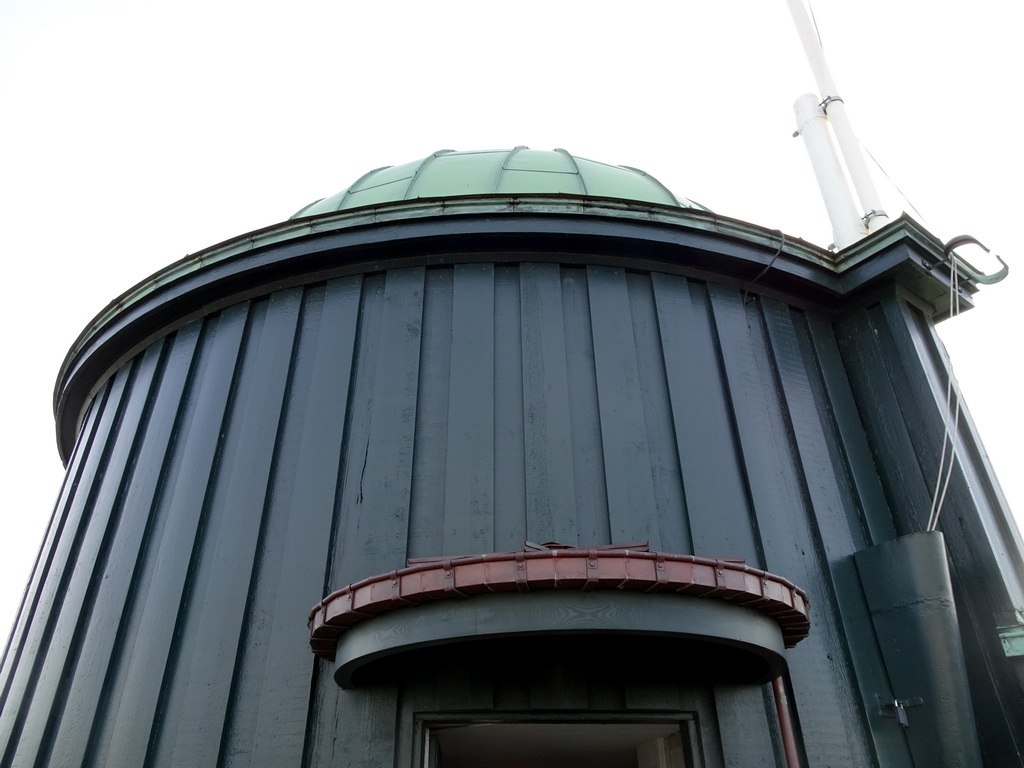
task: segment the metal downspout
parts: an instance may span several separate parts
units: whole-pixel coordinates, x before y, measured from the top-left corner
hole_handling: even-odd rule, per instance
[[[772,680],[772,684],[776,705],[787,768],[801,768],[801,763],[797,743],[790,702],[783,676],[779,675]]]

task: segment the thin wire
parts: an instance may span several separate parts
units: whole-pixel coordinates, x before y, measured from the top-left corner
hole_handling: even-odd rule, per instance
[[[780,244],[771,258],[764,268],[745,286],[742,301],[742,305],[746,305],[749,291],[769,270],[782,252],[786,242],[785,233],[778,229],[773,232],[778,232],[780,236]]]
[[[953,401],[955,405],[952,431],[948,427],[948,404],[946,414],[946,426],[950,441],[950,460],[941,494],[937,502],[932,526],[932,530],[936,529],[953,472],[957,453],[958,433],[958,426],[961,409],[961,401],[958,383],[950,363],[948,367],[948,378],[947,389],[952,391]],[[951,254],[954,275],[952,295],[955,299],[951,316],[959,315],[960,311],[959,288],[959,275],[956,269],[956,254]]]
[[[881,172],[892,185],[909,206],[918,216],[922,224],[928,225],[927,217],[919,210],[885,170],[879,162],[866,146],[861,143],[861,147],[874,163]]]
[[[954,469],[957,450],[959,417],[961,411],[959,386],[947,353],[946,357],[948,374],[946,404],[944,416],[944,434],[940,462],[926,531],[932,531],[936,529]],[[960,313],[959,282],[959,275],[956,252],[950,251],[951,274],[950,287],[950,318],[954,317]],[[946,448],[949,444],[949,462],[946,466]],[[950,423],[950,414],[953,410],[952,425]]]
[[[939,503],[940,496],[944,499],[943,485],[949,485],[943,483],[944,473],[946,469],[946,449],[950,442],[949,416],[953,397],[953,376],[949,375],[947,379],[947,389],[944,413],[944,428],[943,441],[940,453],[940,461],[929,515],[926,530],[931,531],[937,527]],[[949,298],[950,302],[950,315],[953,316],[956,307],[954,303],[955,287],[957,280],[956,257],[951,252],[951,273]],[[953,463],[953,450],[951,450],[950,467]]]
[[[811,0],[807,0],[807,6],[810,13],[815,32],[818,39],[819,45],[823,50],[824,48],[814,12],[813,7]]]

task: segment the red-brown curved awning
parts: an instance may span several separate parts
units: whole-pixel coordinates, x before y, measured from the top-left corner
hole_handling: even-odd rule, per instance
[[[435,600],[471,598],[475,594],[548,590],[622,590],[675,593],[725,601],[761,612],[778,622],[786,648],[792,647],[809,633],[809,607],[806,593],[784,578],[746,565],[742,560],[679,555],[649,551],[647,544],[616,545],[590,548],[573,548],[555,544],[541,546],[528,543],[520,551],[408,561],[408,567],[362,580],[331,593],[309,612],[312,651],[322,657],[333,658],[339,636],[357,623],[390,611]]]

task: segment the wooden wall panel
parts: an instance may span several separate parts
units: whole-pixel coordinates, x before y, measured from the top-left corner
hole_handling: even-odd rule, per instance
[[[615,267],[545,262],[397,268],[281,290],[193,321],[128,363],[103,389],[90,412],[19,620],[0,668],[0,767],[23,763],[82,765],[408,765],[416,753],[415,714],[424,711],[550,713],[700,711],[691,739],[699,740],[708,765],[780,763],[774,712],[762,689],[629,672],[629,661],[608,658],[588,665],[562,649],[542,659],[459,660],[405,678],[385,667],[357,691],[342,691],[307,646],[306,612],[327,593],[351,582],[404,566],[407,558],[517,550],[525,540],[587,546],[643,540],[666,552],[741,558],[793,580],[812,595],[812,636],[787,653],[804,746],[810,761],[843,765],[904,764],[903,741],[868,720],[875,694],[889,692],[848,555],[901,529],[900,514],[925,485],[917,460],[876,471],[878,458],[907,445],[912,432],[885,420],[899,411],[906,375],[893,369],[884,383],[847,373],[852,366],[885,366],[890,345],[915,347],[914,327],[867,344],[851,338],[893,318],[873,311],[850,317],[837,337],[829,319],[724,285]],[[879,396],[879,413],[864,413],[858,401]]]
[[[12,765],[19,748],[22,734],[27,728],[29,736],[45,727],[47,712],[37,712],[29,723],[31,701],[59,619],[66,591],[74,574],[82,542],[91,532],[92,500],[105,475],[106,461],[117,440],[117,423],[127,398],[126,387],[134,366],[128,365],[121,370],[111,383],[99,408],[94,447],[82,468],[76,493],[70,496],[64,526],[54,543],[50,567],[42,574],[38,592],[32,606],[32,614],[18,645],[17,666],[13,666],[5,685],[4,717],[0,719],[0,746],[4,765]],[[98,527],[101,531],[109,510],[100,510]],[[76,575],[75,581],[88,580],[92,574],[85,572]],[[68,649],[56,648],[57,654],[66,653]]]

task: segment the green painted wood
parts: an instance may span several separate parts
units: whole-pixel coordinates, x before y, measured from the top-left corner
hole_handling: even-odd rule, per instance
[[[399,702],[397,717],[395,741],[395,765],[419,768],[423,765],[423,736],[424,724],[420,714],[438,711],[436,691],[438,671],[434,665],[425,665],[408,670],[403,676],[398,694]]]
[[[183,439],[176,444],[165,475],[168,479],[158,496],[157,523],[149,543],[141,586],[130,629],[134,641],[130,653],[125,654],[114,689],[121,692],[116,708],[111,707],[110,729],[97,738],[95,764],[144,765],[157,722],[164,677],[173,671],[180,612],[187,588],[204,506],[232,382],[249,310],[248,304],[240,304],[205,322],[199,355],[194,362],[189,385],[185,392],[178,427]]]
[[[390,569],[386,567],[373,570],[367,564],[360,537],[366,536],[359,528],[361,507],[364,495],[363,483],[369,452],[377,365],[381,350],[381,326],[384,310],[385,275],[381,273],[365,277],[361,297],[360,316],[351,383],[351,401],[353,405],[346,417],[338,506],[335,516],[323,595],[368,575]]]
[[[445,508],[445,484],[440,480],[446,476],[450,393],[452,384],[451,366],[453,326],[452,304],[453,300],[453,271],[450,267],[427,270],[423,314],[423,331],[421,344],[418,388],[415,443],[408,542],[409,557],[433,557],[441,554],[444,540],[441,518]]]
[[[368,323],[367,335],[376,334],[372,349],[362,346],[359,357],[372,355],[376,358],[357,384],[357,399],[366,411],[365,421],[353,422],[349,456],[339,524],[340,542],[335,550],[336,584],[342,584],[404,566],[406,560],[416,419],[425,276],[423,268],[409,268],[387,272],[379,304],[379,324]]]
[[[849,373],[851,385],[858,402],[871,403],[872,408],[861,408],[861,417],[866,429],[877,469],[892,512],[897,536],[923,529],[926,525],[931,497],[926,481],[917,462],[912,436],[908,433],[891,379],[887,374],[879,337],[886,330],[877,327],[866,310],[851,315],[837,326],[839,345]]]
[[[834,765],[873,765],[873,758],[856,727],[861,723],[856,700],[856,687],[852,680],[826,558],[808,522],[813,513],[808,501],[808,492],[779,380],[781,374],[773,357],[791,355],[794,350],[785,348],[773,349],[757,301],[744,304],[740,292],[711,285],[712,306],[718,332],[730,394],[767,569],[801,585],[809,594],[815,631],[787,654],[803,730],[803,741],[811,764],[828,760]],[[806,373],[787,370],[786,375],[805,377]]]
[[[611,538],[617,542],[649,541],[653,549],[661,549],[660,532],[654,515],[655,499],[650,452],[641,397],[637,356],[624,270],[606,267],[588,267],[587,271],[595,354],[595,363]]]
[[[197,324],[187,327],[167,341],[166,359],[156,374],[148,408],[151,415],[140,426],[129,467],[125,473],[125,486],[118,503],[120,518],[117,523],[89,615],[88,629],[81,641],[75,671],[71,678],[65,709],[52,742],[51,763],[55,765],[81,765],[87,762],[87,750],[94,727],[107,716],[114,693],[111,686],[117,656],[126,650],[123,632],[111,632],[111,627],[123,628],[146,537],[151,527],[151,513],[163,465],[169,450],[182,389],[185,385],[190,363],[195,354],[199,333]],[[141,376],[132,386],[140,388]]]
[[[121,503],[138,434],[149,413],[150,389],[160,365],[162,345],[153,346],[128,367],[131,373],[125,384],[126,395],[111,436],[103,476],[93,489],[88,524],[82,532],[74,567],[79,577],[69,581],[60,598],[59,612],[50,632],[48,651],[37,659],[38,672],[13,764],[44,764],[52,747],[53,735],[65,710],[68,682],[72,677],[85,635],[97,591],[102,583],[105,562],[117,529]],[[73,711],[67,714],[74,719],[78,713]]]
[[[514,266],[496,266],[494,276],[495,303],[494,308],[494,399],[495,403],[494,426],[495,444],[494,448],[495,472],[494,505],[494,545],[496,551],[507,552],[520,548],[527,535],[526,471],[522,327],[519,268]]]
[[[858,733],[872,738],[876,761],[883,765],[911,765],[905,734],[877,718],[877,696],[889,697],[893,694],[857,574],[849,559],[852,554],[870,545],[866,523],[855,505],[855,495],[847,474],[847,465],[839,450],[841,443],[831,421],[832,405],[826,398],[804,317],[779,302],[764,298],[763,304],[766,329],[774,351],[783,396],[813,514],[812,527],[823,551],[822,571],[837,601],[840,636],[835,639],[843,658],[833,651],[833,674],[844,690],[859,691],[844,715],[853,740]],[[852,663],[857,673],[848,667]]]
[[[771,683],[767,683],[761,686],[762,699],[769,733],[771,738],[776,764],[783,767],[786,763],[785,750],[783,742],[778,710],[773,688]],[[786,679],[787,695],[792,700],[792,689]]]
[[[654,506],[661,550],[679,553],[688,553],[692,550],[683,491],[679,457],[672,421],[665,416],[672,412],[664,359],[665,355],[660,339],[659,326],[651,276],[647,274],[626,273],[629,304],[638,368],[638,380],[653,483]]]
[[[652,280],[670,401],[668,411],[671,415],[682,472],[691,552],[699,555],[743,558],[755,566],[763,565],[755,541],[746,480],[743,475],[736,440],[736,428],[727,403],[727,394],[704,286],[673,276],[654,274]]]
[[[832,405],[826,398],[817,360],[814,356],[804,315],[777,301],[765,298],[762,302],[766,333],[774,353],[780,389],[788,415],[798,457],[814,516],[813,520],[830,563],[866,546],[870,543],[867,528],[850,481],[847,462],[840,449],[841,444],[832,419]]]
[[[714,685],[709,682],[694,681],[680,685],[680,705],[683,710],[694,713],[694,718],[686,729],[686,735],[692,750],[701,759],[696,762],[695,768],[721,768],[726,764],[721,749],[722,737],[715,707]]]
[[[279,446],[271,478],[266,528],[246,615],[248,629],[231,694],[232,711],[222,755],[221,765],[300,765],[304,748],[310,690],[315,662],[308,654],[308,632],[298,613],[320,597],[325,577],[321,568],[295,568],[295,563],[327,563],[330,540],[361,295],[361,277],[335,279],[324,287],[306,291]]]
[[[583,544],[644,539],[663,549],[748,558],[807,587],[812,599],[813,636],[788,653],[809,764],[870,765],[876,762],[858,707],[887,682],[878,673],[860,594],[850,586],[849,553],[896,530],[888,518],[914,508],[935,442],[917,444],[916,424],[936,419],[934,379],[942,369],[926,323],[893,297],[839,325],[839,345],[827,320],[757,296],[744,306],[739,291],[680,278],[592,266],[557,266],[558,254],[543,253],[545,264],[404,268],[279,293],[271,301],[291,306],[283,326],[263,299],[199,322],[171,340],[146,431],[125,430],[112,444],[97,430],[96,450],[114,451],[131,435],[122,483],[75,465],[83,485],[66,490],[67,530],[87,497],[109,499],[110,526],[97,513],[62,551],[95,564],[58,611],[84,619],[40,642],[69,648],[40,673],[17,671],[34,689],[15,694],[27,703],[21,756],[78,764],[205,764],[406,765],[415,757],[416,713],[469,711],[533,718],[700,711],[690,739],[702,742],[708,765],[743,762],[745,732],[713,728],[716,706],[738,723],[753,716],[758,743],[779,763],[778,733],[764,689],[738,694],[694,680],[694,661],[679,657],[653,675],[632,654],[502,653],[495,659],[464,646],[420,684],[398,678],[406,659],[380,661],[355,695],[338,690],[327,663],[313,660],[306,646],[305,613],[335,586],[401,566],[407,556],[517,549],[525,538]],[[983,508],[983,520],[947,518],[958,530],[954,573],[998,571],[999,556],[967,551],[999,545],[998,490],[984,484],[984,461],[969,444],[952,499]],[[999,599],[983,596],[966,613],[976,657],[972,677],[1000,675],[986,630]],[[975,700],[984,708],[1011,708],[1002,683],[983,688]],[[1006,718],[985,740],[989,751],[1013,744]],[[40,596],[48,557],[60,569],[55,548],[45,554],[33,595]],[[173,357],[186,333],[192,333],[196,353]],[[27,655],[34,623],[10,648]],[[89,674],[66,683],[51,671],[72,668]],[[125,405],[142,395],[139,378],[127,383]],[[911,458],[884,465],[903,440]],[[27,620],[45,605],[33,596],[26,602]],[[114,637],[92,635],[103,622],[117,628]],[[847,374],[853,358],[875,368]],[[172,434],[183,442],[161,454]],[[632,660],[613,670],[609,657]],[[129,497],[139,516],[128,521]]]
[[[994,671],[1006,672],[997,665],[993,665],[988,645],[991,641],[991,631],[989,627],[979,623],[964,626],[974,617],[963,615],[958,607],[969,602],[970,598],[961,585],[954,581],[953,590],[960,621],[960,633],[964,648],[968,677],[971,682],[971,702],[978,734],[979,747],[984,765],[997,765],[1012,755],[1024,756],[1024,746],[1021,735],[1023,731],[1016,722],[1015,711],[1024,697],[1024,684],[1017,676],[1015,691],[1012,686],[1006,694],[1001,687],[990,682]]]
[[[960,449],[947,494],[939,529],[951,532],[947,546],[952,580],[963,597],[958,606],[961,635],[977,634],[985,665],[984,673],[976,667],[971,682],[976,717],[981,728],[989,730],[988,743],[1012,738],[1018,743],[1024,728],[1024,672],[1008,661],[994,631],[985,632],[978,628],[990,627],[1024,600],[1020,567],[1020,539],[1009,520],[1008,510],[998,505],[1001,495],[991,493],[992,482],[975,460],[981,451],[971,430],[969,413],[964,415],[959,431]],[[879,330],[878,338],[904,423],[913,438],[914,454],[924,478],[931,477],[926,498],[929,506],[942,443],[946,371],[942,352],[926,322],[899,297],[891,297],[874,310],[872,318]]]
[[[1024,544],[996,483],[992,481],[989,467],[979,459],[984,454],[965,403],[958,426],[958,457],[947,492],[946,501],[950,509],[971,509],[970,530],[950,546],[955,560],[972,560],[971,571],[977,570],[979,560],[988,560],[986,568],[998,573],[991,586],[1000,593],[992,606],[999,612],[1007,613],[1024,604]],[[936,477],[942,448],[948,365],[933,327],[920,313],[902,301],[883,302],[882,311],[891,331],[890,338],[905,365],[891,368],[894,379],[900,383],[904,399],[901,403],[909,428],[918,428],[915,446],[924,477]]]
[[[961,468],[975,494],[981,517],[980,521],[985,528],[992,552],[997,561],[1012,602],[1017,605],[1024,604],[1024,568],[1019,564],[1024,563],[1024,537],[1015,523],[966,403],[959,422],[961,437]],[[943,380],[950,366],[944,346],[938,336],[935,325],[916,308],[909,305],[903,305],[903,313],[907,320],[908,331],[917,331],[912,334],[926,373],[926,379],[931,382]]]
[[[555,541],[571,545],[579,544],[576,524],[575,490],[569,417],[569,398],[559,266],[552,264],[525,264],[520,267],[521,324],[527,532],[526,539],[540,543]]]
[[[303,768],[378,768],[395,764],[396,719],[398,712],[398,687],[394,684],[378,684],[348,691],[340,691],[328,674],[322,677],[331,687],[325,692],[331,701],[320,700]]]
[[[162,692],[164,719],[151,757],[160,765],[216,766],[239,648],[244,641],[245,616],[255,556],[263,524],[269,472],[280,426],[280,416],[291,362],[302,291],[294,289],[273,294],[268,300],[254,303],[246,332],[242,360],[226,418],[223,442],[211,488],[206,499],[207,512],[190,589],[191,595],[182,618],[173,673]]]
[[[895,538],[896,533],[888,503],[872,458],[865,430],[841,355],[832,324],[812,313],[807,313],[806,321],[831,414],[835,421],[837,436],[847,462],[848,470],[868,531],[866,545],[877,544]]]
[[[644,664],[644,674],[629,674],[628,670],[623,676],[624,686],[624,708],[628,710],[683,710],[680,681],[671,673],[659,674],[649,674],[648,664]]]
[[[127,595],[116,642],[116,649],[110,660],[88,744],[83,765],[106,765],[108,759],[120,759],[110,756],[111,738],[129,677],[130,662],[135,654],[145,652],[136,645],[147,601],[139,597],[148,594],[153,583],[154,567],[152,552],[162,538],[166,521],[166,506],[160,502],[167,486],[166,467],[173,466],[175,453],[174,438],[185,421],[185,403],[193,385],[193,373],[198,367],[204,338],[209,341],[208,330],[215,321],[194,321],[178,331],[164,370],[164,378],[184,378],[169,384],[161,383],[161,396],[165,390],[169,398],[170,414],[158,417],[162,424],[165,418],[170,420],[168,447],[163,466],[153,468],[158,474],[153,496],[139,511],[148,517],[147,528],[135,558],[131,584]],[[159,443],[158,427],[150,426],[144,450],[148,450],[150,437]],[[162,674],[153,676],[159,684]],[[158,418],[154,407],[154,425]]]
[[[12,682],[12,677],[25,649],[25,641],[39,606],[39,598],[54,559],[61,536],[69,522],[69,514],[74,508],[69,501],[80,485],[98,426],[100,412],[109,392],[109,384],[99,391],[85,418],[80,435],[68,465],[65,477],[23,595],[14,624],[7,639],[0,667],[0,712],[4,709]]]
[[[675,594],[612,590],[589,592],[550,589],[527,593],[479,594],[464,600],[443,599],[385,613],[351,627],[339,638],[333,663],[337,682],[345,688],[360,684],[361,677],[371,673],[373,665],[396,662],[407,653],[425,648],[464,647],[473,650],[512,637],[557,643],[562,636],[612,635],[616,641],[640,643],[646,638],[657,644],[663,637],[688,642],[708,643],[720,652],[718,664],[729,665],[730,671],[759,676],[781,669],[783,649],[782,635],[776,621],[764,614],[724,601]],[[662,665],[670,665],[676,660],[660,645]],[[686,660],[691,665],[699,663],[700,657]],[[636,645],[630,645],[630,653],[636,653]]]
[[[313,675],[310,683],[309,702],[303,753],[302,768],[319,765],[327,765],[331,757],[337,737],[338,700],[342,694],[334,680],[330,663],[318,658],[314,663]]]
[[[9,677],[3,711],[17,714],[0,719],[0,765],[11,765],[17,751],[33,694],[60,615],[63,602],[83,540],[88,531],[95,493],[103,480],[106,464],[126,396],[126,386],[131,374],[131,365],[120,370],[107,390],[106,397],[100,409],[95,440],[99,450],[93,450],[82,468],[79,486],[69,500],[69,509],[64,526],[53,553],[51,563],[40,586],[32,618],[22,639],[19,663]],[[32,727],[40,727],[33,721]]]
[[[566,373],[569,392],[569,423],[572,445],[572,463],[577,515],[577,541],[584,546],[614,543],[609,529],[607,486],[604,470],[600,421],[596,416],[599,412],[595,358],[586,269],[563,267],[561,271],[562,302],[566,343]]]
[[[723,683],[719,683],[714,686],[715,711],[721,740],[721,752],[725,768],[785,768],[785,762],[777,759],[773,743],[763,696],[759,686],[745,686]],[[820,763],[811,761],[811,765],[838,765],[847,764],[845,755],[837,754]]]
[[[495,439],[494,358],[494,265],[455,265],[453,291],[447,451],[444,478],[444,501],[441,511],[443,542],[440,554],[451,555],[491,552],[494,546],[494,443]]]

